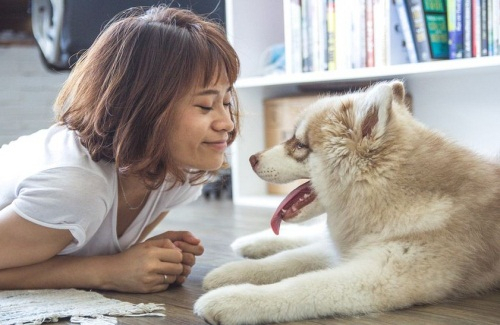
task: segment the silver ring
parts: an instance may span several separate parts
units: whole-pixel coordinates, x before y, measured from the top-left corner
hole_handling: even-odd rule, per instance
[[[164,275],[164,283],[167,284],[168,282],[168,276],[164,274],[163,277]]]

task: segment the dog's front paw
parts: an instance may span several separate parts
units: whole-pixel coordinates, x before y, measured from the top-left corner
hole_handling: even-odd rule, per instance
[[[258,259],[266,257],[274,254],[282,250],[283,250],[280,243],[278,238],[270,231],[266,231],[260,233],[244,236],[239,238],[234,241],[231,245],[232,250],[237,254],[243,257],[253,259]]]
[[[258,291],[258,286],[247,284],[235,285],[217,289],[207,293],[199,298],[194,305],[193,311],[198,316],[202,318],[209,324],[227,325],[250,324],[257,324],[274,322],[275,315],[267,315],[267,312],[262,309],[265,303],[269,303]]]
[[[276,236],[270,229],[237,238],[231,245],[232,250],[237,254],[246,258],[259,259],[287,250],[307,245],[311,243],[312,241],[304,236],[304,229],[308,229],[306,228],[292,225],[287,225],[286,227],[282,227],[282,233],[280,236]]]
[[[206,290],[210,290],[224,286],[236,284],[239,284],[252,282],[252,279],[256,276],[250,271],[255,269],[253,261],[247,260],[241,261],[231,262],[221,266],[213,270],[206,275],[203,281],[203,288]]]

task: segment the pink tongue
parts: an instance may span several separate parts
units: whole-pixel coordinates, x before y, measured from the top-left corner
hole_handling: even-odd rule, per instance
[[[271,221],[271,227],[273,231],[276,235],[279,235],[279,231],[281,222],[282,221],[281,214],[279,213],[275,213],[272,218]]]
[[[296,188],[286,196],[274,213],[271,220],[271,227],[273,231],[276,235],[279,235],[279,231],[281,222],[283,220],[284,214],[281,210],[290,208],[297,199],[297,197],[302,196],[303,189],[310,188],[311,182],[309,181],[301,185]]]

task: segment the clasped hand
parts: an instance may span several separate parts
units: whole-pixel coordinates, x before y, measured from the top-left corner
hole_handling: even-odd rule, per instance
[[[166,290],[172,284],[182,284],[190,273],[192,268],[196,261],[196,256],[200,256],[204,250],[203,246],[200,244],[200,240],[187,231],[168,231],[131,247],[126,251],[116,256],[118,263],[112,266],[121,268],[122,275],[119,280],[115,278],[116,283],[114,284],[112,289],[124,292],[138,292],[142,293],[155,292]]]

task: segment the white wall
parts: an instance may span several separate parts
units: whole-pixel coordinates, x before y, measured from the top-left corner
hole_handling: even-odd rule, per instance
[[[408,84],[414,101],[414,113],[416,118],[428,126],[442,132],[459,143],[481,154],[500,157],[500,66],[464,72],[449,72],[431,78],[414,76]]]

